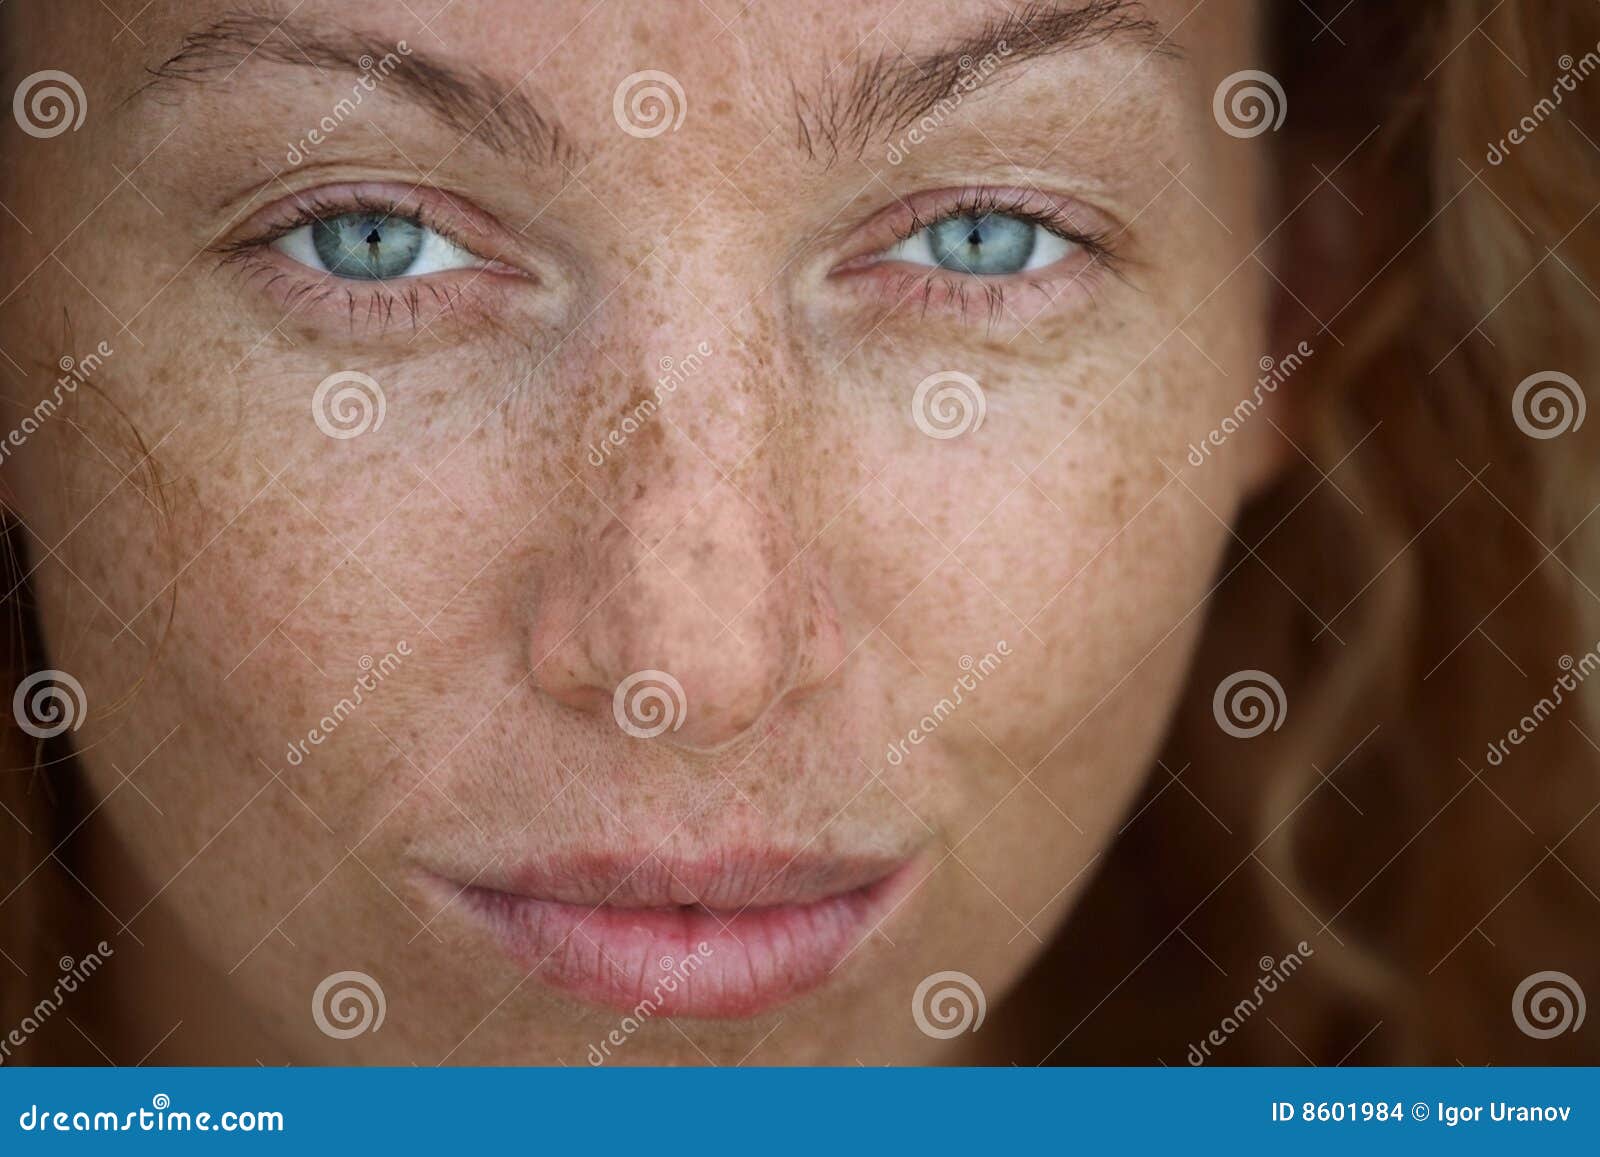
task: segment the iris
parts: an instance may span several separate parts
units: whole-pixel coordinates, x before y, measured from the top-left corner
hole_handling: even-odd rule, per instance
[[[406,219],[368,212],[356,212],[314,222],[310,227],[312,244],[318,257],[329,272],[338,276],[356,279],[381,280],[404,276],[410,271],[423,247],[427,231],[420,224]]]

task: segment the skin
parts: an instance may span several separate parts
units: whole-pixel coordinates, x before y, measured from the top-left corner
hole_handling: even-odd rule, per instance
[[[232,75],[125,99],[218,5],[156,2],[124,33],[104,7],[32,8],[13,47],[12,76],[59,67],[84,81],[90,111],[82,130],[39,141],[6,120],[0,334],[8,408],[20,414],[48,391],[57,357],[112,345],[92,385],[5,462],[6,501],[25,525],[49,660],[82,681],[90,708],[74,742],[95,812],[79,836],[93,848],[91,892],[116,921],[116,1015],[96,1031],[115,1059],[200,1062],[581,1063],[619,1015],[557,991],[504,954],[434,873],[559,850],[652,851],[706,861],[765,846],[905,859],[915,886],[821,988],[754,1016],[646,1022],[617,1053],[620,1063],[1012,1061],[1002,1030],[940,1042],[919,1031],[907,1007],[919,980],[942,969],[969,973],[995,1008],[1065,918],[1140,787],[1177,698],[1232,513],[1274,470],[1285,446],[1268,421],[1250,422],[1197,469],[1185,453],[1234,409],[1272,353],[1259,197],[1266,143],[1222,134],[1210,98],[1223,76],[1257,65],[1249,6],[1149,3],[1181,59],[1127,37],[1026,62],[978,91],[897,166],[881,140],[812,160],[798,147],[791,90],[880,52],[929,49],[972,28],[973,14],[913,0],[730,6],[618,6],[545,3],[535,23],[511,0],[449,4],[426,30],[403,4],[306,4],[304,9],[516,83],[571,131],[565,168],[483,145],[380,90],[297,166],[284,153],[351,88],[348,75],[251,60]],[[500,268],[442,274],[416,315],[287,293],[319,275],[207,249],[258,234],[263,210],[340,183],[413,187],[425,177],[463,203]],[[907,271],[840,269],[894,242],[873,219],[901,198],[986,186],[1038,188],[1113,240],[1118,272],[1069,263],[989,309],[907,289]],[[306,1007],[320,979],[350,968],[380,979],[389,1009],[381,1031],[339,1041],[319,1032]],[[640,741],[616,726],[611,690],[645,667],[672,672],[690,705],[681,730]],[[681,128],[647,140],[619,131],[611,101],[621,77],[648,67],[672,74],[688,99]],[[309,413],[317,383],[341,369],[370,374],[387,402],[383,425],[351,440],[326,437]],[[984,423],[958,438],[929,438],[911,418],[916,384],[944,369],[971,374],[985,393]],[[1003,640],[1010,652],[954,714],[896,765],[885,752]],[[586,453],[703,341],[713,352],[600,467]],[[410,649],[354,714],[296,764],[286,754],[379,657]]]

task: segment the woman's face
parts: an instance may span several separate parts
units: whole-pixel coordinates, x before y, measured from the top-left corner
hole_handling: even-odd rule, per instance
[[[124,927],[116,959],[129,974],[182,979],[146,1016],[174,1061],[219,1049],[187,1002],[228,1001],[231,1049],[271,1062],[919,1061],[946,1054],[930,992],[957,983],[995,1005],[1067,914],[1145,777],[1179,692],[1233,510],[1272,466],[1283,441],[1263,415],[1189,460],[1253,386],[1269,348],[1257,189],[1269,140],[1224,133],[1211,106],[1222,78],[1261,63],[1244,5],[951,5],[913,0],[756,4],[305,3],[269,16],[160,0],[120,22],[105,7],[12,13],[12,82],[52,68],[85,92],[82,127],[48,136],[7,121],[1,336],[12,413],[62,400],[8,456],[3,476],[26,535],[49,664],[81,682],[87,707],[72,738],[96,809],[75,838],[96,847],[95,899]],[[384,996],[382,1030],[344,1038],[322,1008],[342,971]]]

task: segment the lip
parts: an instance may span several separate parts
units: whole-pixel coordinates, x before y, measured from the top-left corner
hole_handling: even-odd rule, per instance
[[[745,851],[696,860],[669,859],[646,852],[633,856],[591,854],[544,859],[497,874],[485,871],[474,883],[454,885],[463,911],[489,928],[511,959],[547,984],[584,1001],[630,1012],[646,1005],[651,1015],[738,1019],[759,1014],[822,986],[909,888],[913,862],[905,859],[814,857]]]

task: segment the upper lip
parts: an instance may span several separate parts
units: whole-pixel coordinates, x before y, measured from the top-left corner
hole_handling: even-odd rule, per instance
[[[696,906],[715,911],[807,904],[864,888],[889,876],[905,863],[905,858],[874,855],[831,855],[763,849],[741,848],[708,855],[685,857],[644,850],[631,854],[588,852],[554,855],[484,870],[471,879],[469,888],[504,893],[529,899],[577,906],[642,909]]]

